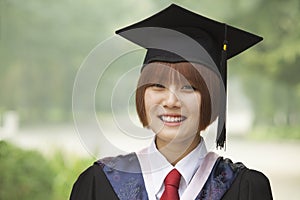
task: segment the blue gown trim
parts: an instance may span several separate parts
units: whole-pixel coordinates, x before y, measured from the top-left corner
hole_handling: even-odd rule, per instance
[[[123,156],[111,157],[102,159],[96,162],[98,164],[101,166],[106,176],[115,192],[120,200],[148,200],[148,195],[146,190],[140,165],[137,157],[135,153],[131,153]],[[200,192],[195,200],[220,200],[231,186],[238,174],[245,166],[241,163],[234,163],[230,160],[219,157],[216,162],[204,186]]]
[[[234,163],[229,159],[224,159],[221,157],[219,157],[216,162],[209,177],[206,182],[203,188],[198,195],[196,199],[197,200],[221,200],[224,195],[230,188],[239,173],[245,166],[241,163]]]
[[[143,176],[141,172],[141,168],[137,157],[135,153],[132,153],[127,155],[114,157],[105,158],[98,161],[97,162],[102,168],[112,187],[120,200],[148,200],[148,195],[145,186]]]

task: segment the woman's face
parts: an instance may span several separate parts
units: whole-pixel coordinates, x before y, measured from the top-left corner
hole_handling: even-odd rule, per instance
[[[153,130],[156,134],[156,141],[165,143],[176,142],[181,142],[190,141],[194,139],[197,134],[199,138],[200,137],[198,132],[200,113],[201,96],[199,91],[195,90],[192,86],[183,81],[172,81],[174,82],[161,84],[162,83],[154,83],[146,88],[144,98],[146,115],[148,123],[148,127]]]

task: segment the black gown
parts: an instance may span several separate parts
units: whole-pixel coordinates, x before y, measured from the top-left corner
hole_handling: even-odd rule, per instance
[[[109,179],[103,169],[103,166],[97,162],[96,163],[83,172],[78,178],[74,185],[71,193],[70,200],[120,200],[132,199],[126,196],[120,197],[115,191]],[[268,179],[265,175],[260,172],[246,168],[247,167],[242,167],[238,171],[236,176],[228,188],[224,193],[220,199],[225,200],[272,200],[272,194],[270,184]],[[225,172],[221,171],[219,166],[224,164],[224,163],[232,168],[237,168],[242,165],[239,163],[233,163],[228,159],[224,159],[220,157],[218,162],[215,164],[214,169],[211,173],[211,177],[220,175],[217,175]],[[209,199],[211,200],[215,200],[212,196],[208,197],[202,190],[196,199],[203,200]],[[147,199],[148,197],[144,198],[145,194],[144,197],[137,197],[133,199]],[[204,185],[209,185],[210,179],[208,179]]]

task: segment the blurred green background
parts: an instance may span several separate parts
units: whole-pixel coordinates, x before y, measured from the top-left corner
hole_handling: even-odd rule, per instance
[[[17,0],[0,0],[0,117],[1,121],[0,140],[14,141],[13,137],[21,137],[22,133],[33,132],[40,135],[46,130],[54,137],[60,137],[64,130],[53,128],[58,126],[67,127],[72,126],[72,96],[73,84],[78,70],[83,61],[92,49],[102,41],[113,35],[115,30],[147,17],[169,5],[171,1],[163,0],[128,0],[124,1],[110,0],[76,0],[57,0],[47,1],[29,0],[25,1]],[[199,1],[185,0],[178,0],[173,2],[211,18],[231,24],[258,34],[264,37],[264,41],[252,49],[229,61],[229,82],[237,82],[247,102],[252,114],[250,128],[242,134],[244,138],[262,141],[296,141],[300,140],[300,38],[300,0],[289,0],[285,1],[277,0],[203,0]],[[65,154],[58,148],[51,153],[39,152],[29,152],[18,148],[30,148],[31,144],[26,146],[23,142],[15,142],[18,147],[3,141],[0,145],[0,199],[21,199],[10,184],[23,185],[23,190],[19,190],[22,199],[42,199],[40,195],[44,195],[43,199],[67,199],[71,186],[78,174],[93,161],[87,157],[74,154]],[[239,94],[233,93],[229,87],[229,110],[235,110],[235,105],[240,105],[241,99],[234,100]],[[99,112],[107,112],[110,105],[106,102],[99,101]],[[31,186],[25,176],[30,171],[34,171],[31,180],[38,180]],[[21,195],[32,192],[32,195]],[[38,185],[43,190],[37,189]],[[46,172],[40,172],[41,168]]]

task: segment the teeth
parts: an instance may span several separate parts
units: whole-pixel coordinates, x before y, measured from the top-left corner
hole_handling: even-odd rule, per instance
[[[184,120],[184,117],[177,117],[165,116],[161,116],[161,119],[166,122],[180,122]]]

